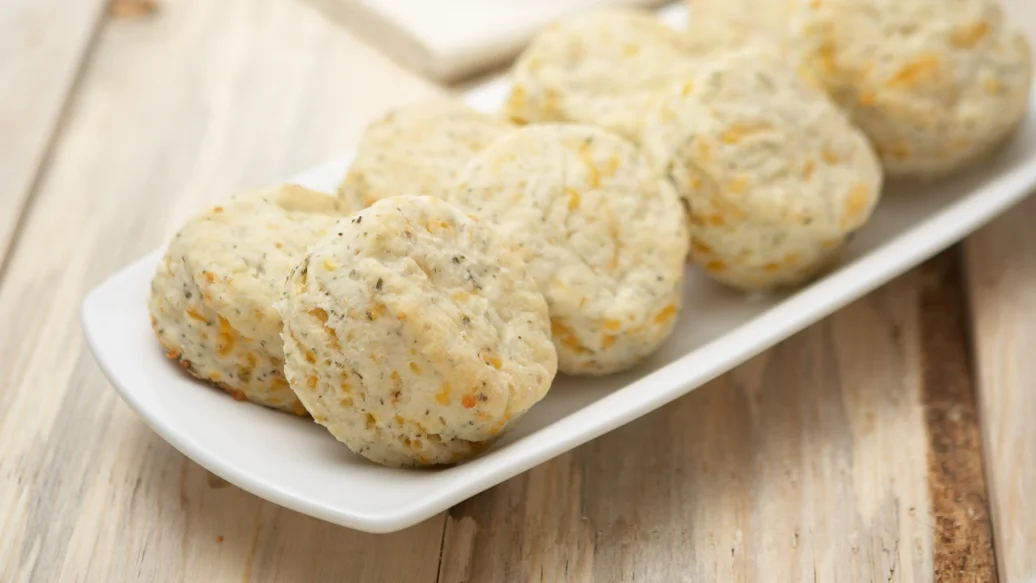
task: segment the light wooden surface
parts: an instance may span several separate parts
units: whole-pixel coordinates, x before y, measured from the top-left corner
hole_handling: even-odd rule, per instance
[[[354,141],[364,122],[391,105],[429,93],[431,89],[335,29],[308,8],[286,0],[185,0],[159,3],[159,12],[147,18],[105,20],[68,111],[0,285],[0,512],[0,581],[62,582],[71,581],[422,581],[438,567],[443,517],[396,535],[378,537],[339,528],[274,506],[221,482],[165,444],[117,398],[108,386],[81,339],[78,311],[81,297],[109,273],[162,242],[184,218],[205,203],[239,189],[265,185],[342,151]]]
[[[365,123],[389,106],[435,91],[294,0],[166,0],[155,14],[80,22],[81,52],[68,54],[70,95],[38,102],[40,119],[58,119],[14,169],[28,180],[17,194],[33,203],[9,222],[17,236],[0,279],[0,581],[883,581],[995,581],[1024,582],[1034,570],[1036,510],[1036,392],[1032,390],[1029,322],[1036,303],[1036,235],[1030,234],[1036,203],[1026,205],[966,243],[963,268],[950,251],[668,407],[490,490],[419,526],[391,535],[369,535],[339,528],[269,504],[222,482],[163,443],[108,388],[82,341],[78,319],[79,300],[103,277],[162,242],[186,216],[208,201],[277,180],[351,146]],[[25,143],[24,132],[0,133],[0,151]],[[70,4],[49,2],[35,10],[71,11]],[[0,51],[0,72],[14,70]]]
[[[1036,423],[1036,273],[1036,234],[1032,226],[1036,216],[1036,198],[1022,204],[974,235],[964,244],[971,317],[973,357],[976,371],[976,386],[982,419],[982,438],[1001,582],[1036,582]],[[1031,0],[1005,0],[1006,8],[1013,21],[1025,29],[1031,39],[1036,39],[1036,3]]]
[[[104,0],[5,0],[0,6],[0,194],[0,259],[4,256],[22,210],[28,199],[38,172],[44,164],[51,138],[56,131],[61,114],[83,60],[88,54],[92,36],[104,7]]]
[[[976,441],[944,451],[932,447],[933,436],[976,432],[967,421],[969,395],[966,376],[953,369],[933,384],[930,371],[945,359],[963,357],[963,313],[953,279],[954,255],[948,253],[919,271],[903,277],[679,401],[452,509],[448,520],[440,581],[564,580],[577,581],[928,581],[936,571],[943,580],[989,581],[995,573]],[[960,427],[944,416],[927,424],[924,419],[945,407],[962,415]],[[939,465],[948,462],[966,465],[950,476]],[[932,337],[947,340],[933,346]]]
[[[980,406],[983,419],[982,434],[987,472],[990,478],[990,492],[1000,570],[1004,581],[1036,581],[1036,471],[1036,385],[1036,234],[1032,227],[1036,214],[1036,199],[1031,199],[973,236],[965,245]]]

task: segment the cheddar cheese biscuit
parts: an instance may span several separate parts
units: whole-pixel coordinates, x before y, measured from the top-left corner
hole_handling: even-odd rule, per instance
[[[881,166],[865,137],[825,95],[811,88],[771,52],[746,48],[717,57],[697,75],[677,85],[646,120],[641,144],[658,173],[666,177],[689,206],[692,259],[719,281],[750,291],[800,284],[833,260],[848,234],[865,224],[879,198],[882,182]]]
[[[689,42],[694,52],[706,54],[763,44],[778,48],[784,44],[793,0],[687,0],[692,9],[687,29]]]
[[[455,100],[444,98],[437,98],[393,110],[373,123],[365,130],[360,140],[355,159],[338,192],[352,210],[362,209],[383,198],[406,194],[443,197],[453,182],[456,174],[474,154],[488,146],[493,140],[507,132],[510,126],[504,121],[481,113]]]
[[[1012,132],[1027,111],[1032,83],[1031,51],[1022,31],[1005,17],[994,0],[796,0],[789,37],[789,53],[806,78],[830,94],[872,141],[889,175],[931,177],[947,174],[988,154]]]
[[[560,21],[550,26],[536,37],[518,59],[512,72],[514,83],[505,108],[511,120],[522,124],[564,121],[597,125],[631,139],[636,138],[642,113],[657,95],[692,65],[685,37],[661,22],[650,12],[627,9],[609,9]]]
[[[655,351],[672,330],[681,306],[681,292],[688,241],[683,209],[675,192],[654,174],[642,155],[627,140],[596,127],[561,124],[532,125],[499,140],[472,160],[461,176],[450,200],[488,223],[505,237],[518,243],[548,303],[560,371],[571,374],[605,374],[630,368]]]
[[[212,382],[236,398],[299,414],[306,413],[283,376],[283,353],[280,338],[281,320],[273,306],[282,294],[285,278],[311,244],[343,215],[340,201],[333,196],[290,185],[267,191],[237,196],[191,219],[175,236],[153,279],[148,304],[155,333],[169,357],[177,360],[191,375]]]
[[[316,244],[289,278],[280,310],[284,319],[285,372],[290,383],[315,420],[356,453],[378,463],[394,466],[419,466],[459,462],[478,454],[547,393],[556,371],[556,355],[552,345],[546,304],[514,245],[441,200],[430,197],[402,196],[385,199],[343,221]]]

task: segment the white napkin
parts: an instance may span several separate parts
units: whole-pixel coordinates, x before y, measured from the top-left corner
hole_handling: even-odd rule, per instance
[[[667,0],[306,0],[402,64],[440,82],[454,81],[502,65],[511,59],[522,49],[532,36],[550,22],[571,13],[608,6],[621,5],[652,7],[667,3]]]

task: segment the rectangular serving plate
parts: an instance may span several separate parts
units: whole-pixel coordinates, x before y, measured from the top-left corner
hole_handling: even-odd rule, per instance
[[[160,350],[150,328],[146,305],[149,283],[164,250],[159,249],[107,279],[87,296],[82,311],[86,338],[100,366],[122,398],[166,441],[202,466],[243,489],[282,506],[341,525],[369,532],[391,532],[416,524],[469,497],[643,415],[683,395],[872,290],[957,241],[1025,197],[1036,185],[1036,104],[1031,104],[1029,115],[1009,144],[987,163],[938,182],[890,185],[872,220],[847,247],[840,267],[807,287],[784,295],[749,297],[715,284],[688,267],[684,309],[673,335],[647,363],[627,373],[597,379],[558,378],[547,397],[527,414],[519,426],[477,459],[455,467],[433,470],[408,470],[380,467],[356,456],[315,423],[234,400],[223,393],[184,375]],[[332,193],[349,165],[348,155],[293,178],[293,182]],[[481,86],[465,96],[468,103],[484,111],[497,109],[508,88],[506,79]],[[669,22],[677,22],[685,16],[680,6],[663,12]]]

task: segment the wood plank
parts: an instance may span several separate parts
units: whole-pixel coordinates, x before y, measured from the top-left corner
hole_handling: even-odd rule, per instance
[[[0,88],[0,193],[0,267],[3,262],[35,180],[42,165],[68,95],[102,14],[106,0],[80,0],[72,3],[62,0],[6,0],[0,13]]]
[[[366,535],[310,519],[265,502],[212,478],[157,437],[122,403],[106,383],[82,341],[78,313],[82,296],[108,274],[163,242],[187,215],[219,197],[279,180],[350,147],[365,123],[389,106],[428,94],[432,89],[357,42],[294,0],[163,1],[154,17],[109,21],[104,25],[57,144],[0,286],[0,444],[0,516],[0,581],[337,581],[434,581],[444,520],[441,516],[391,537]]]
[[[1036,361],[1033,357],[1036,338],[1036,234],[1032,227],[1036,214],[1036,199],[1030,199],[969,238],[965,245],[966,270],[970,300],[972,339],[987,474],[989,485],[1000,579],[1006,583],[1024,583],[1036,579],[1036,466],[1033,462],[1036,458]]]
[[[992,554],[975,433],[974,408],[967,410],[967,375],[960,368],[932,369],[932,362],[960,357],[965,352],[959,293],[954,297],[943,258],[923,273],[912,272],[677,402],[453,508],[448,519],[439,581],[525,580],[548,581],[928,581],[985,581],[991,572]],[[925,334],[943,334],[940,345],[923,340]],[[974,561],[965,577],[957,569],[963,560]]]
[[[972,355],[975,365],[986,474],[989,490],[999,577],[1004,583],[1031,583],[1036,580],[1036,464],[1036,393],[1033,389],[1036,367],[1032,357],[1036,336],[1033,315],[1036,311],[1036,238],[1031,225],[1036,216],[1036,201],[1028,201],[972,236],[965,243],[965,269],[970,302]],[[1036,3],[1026,0],[1004,0],[1005,8],[1012,21],[1024,28],[1029,37],[1031,46],[1036,47]]]

